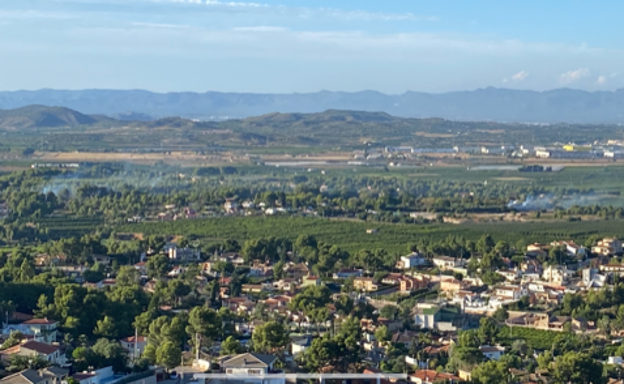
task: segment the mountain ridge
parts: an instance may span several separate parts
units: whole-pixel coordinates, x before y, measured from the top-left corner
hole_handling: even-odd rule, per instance
[[[567,88],[545,91],[517,90],[490,87],[482,89],[435,94],[411,91],[396,95],[387,95],[377,91],[341,92],[323,91],[312,93],[272,94],[207,92],[202,93],[186,92],[157,93],[143,90],[61,90],[45,89],[34,91],[10,91],[0,92],[0,109],[11,109],[33,104],[65,107],[79,111],[84,114],[99,114],[129,120],[142,120],[172,116],[203,120],[220,120],[232,118],[243,118],[274,113],[317,113],[332,109],[371,112],[384,112],[396,117],[419,118],[439,118],[458,121],[493,121],[500,122],[608,124],[624,122],[624,89],[592,92]]]

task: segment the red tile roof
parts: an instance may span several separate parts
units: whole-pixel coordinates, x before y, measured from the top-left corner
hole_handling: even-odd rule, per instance
[[[32,318],[29,320],[27,320],[22,323],[22,324],[31,325],[51,325],[56,323],[56,321],[50,320],[46,318],[40,319],[42,318]]]
[[[20,349],[22,348],[34,351],[41,354],[48,355],[52,354],[60,349],[59,347],[39,342],[35,341],[27,341],[26,343],[19,345]]]

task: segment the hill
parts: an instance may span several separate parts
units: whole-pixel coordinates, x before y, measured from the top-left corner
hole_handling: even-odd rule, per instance
[[[561,122],[590,124],[605,123],[624,123],[624,89],[611,92],[590,92],[568,89],[539,92],[492,88],[471,91],[436,94],[409,92],[399,95],[388,95],[372,91],[350,93],[326,91],[302,94],[263,94],[207,92],[156,93],[139,90],[81,90],[75,91],[51,90],[0,92],[0,107],[5,109],[22,107],[30,104],[57,105],[77,110],[87,114],[102,114],[128,120],[145,120],[150,116],[156,118],[171,116],[180,116],[185,118],[217,121],[232,118],[242,118],[273,113],[317,113],[331,109],[389,113],[393,116],[419,118],[440,118],[459,121],[479,121],[557,123]]]
[[[39,105],[34,105],[10,110],[0,110],[0,129],[5,130],[19,130],[37,128],[47,128],[86,125],[94,124],[100,121],[107,120],[107,118],[95,116],[88,116],[76,111],[63,107],[50,107]]]
[[[168,117],[147,121],[136,121],[121,120],[95,115],[87,115],[62,107],[29,106],[12,110],[0,110],[0,130],[5,132],[2,144],[6,146],[30,147],[41,150],[93,150],[100,151],[184,149],[201,150],[218,146],[241,148],[246,147],[286,147],[361,148],[368,143],[449,149],[455,146],[479,147],[483,145],[542,145],[555,142],[592,142],[622,137],[624,129],[621,125],[603,125],[559,124],[547,125],[483,122],[465,122],[431,118],[425,119],[396,117],[383,112],[348,111],[330,110],[324,112],[307,114],[297,113],[275,113],[241,119],[234,119],[222,121],[196,121],[179,117]]]

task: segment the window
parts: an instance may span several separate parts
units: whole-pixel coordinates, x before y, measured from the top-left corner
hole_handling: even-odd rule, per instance
[[[249,369],[248,372],[249,375],[261,375],[263,373],[262,370],[256,369]]]

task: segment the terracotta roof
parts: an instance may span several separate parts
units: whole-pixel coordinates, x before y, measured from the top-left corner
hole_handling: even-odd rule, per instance
[[[135,336],[131,336],[121,339],[124,342],[131,343],[135,342]],[[136,339],[137,342],[144,342],[146,341],[146,337],[144,336],[138,336]]]
[[[4,350],[0,352],[0,354],[6,355],[10,355],[15,354],[20,352],[22,348],[33,351],[43,355],[49,355],[61,349],[59,347],[31,340],[24,343]]]
[[[49,325],[56,324],[57,322],[46,318],[40,319],[42,318],[31,318],[30,320],[26,320],[21,324],[32,325]]]
[[[448,380],[460,380],[460,378],[456,376],[451,374],[438,372],[433,370],[428,370],[424,369],[420,370],[409,376],[416,378],[429,382]]]

